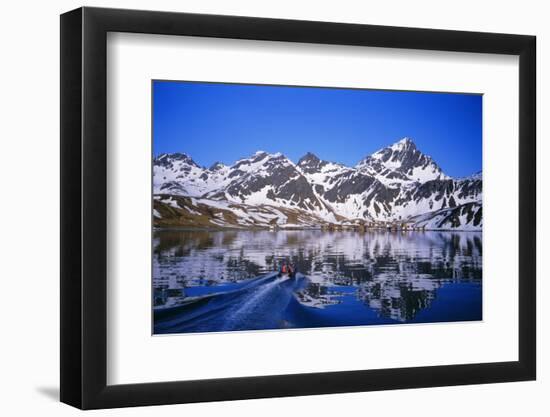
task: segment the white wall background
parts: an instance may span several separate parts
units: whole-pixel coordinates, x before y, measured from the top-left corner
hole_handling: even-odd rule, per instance
[[[10,2],[3,5],[0,37],[2,60],[0,67],[2,86],[0,93],[2,150],[0,168],[2,187],[2,203],[0,207],[0,276],[5,284],[0,310],[2,336],[0,346],[0,409],[2,415],[76,415],[78,411],[58,402],[58,358],[59,192],[59,14],[82,5],[79,1],[62,0],[54,2]],[[545,302],[550,290],[543,261],[550,248],[550,220],[540,214],[550,210],[549,194],[543,187],[550,179],[550,166],[542,164],[550,154],[550,146],[541,139],[549,134],[549,123],[543,119],[550,91],[544,72],[549,73],[550,34],[544,2],[532,0],[518,2],[465,0],[455,3],[436,1],[314,1],[195,0],[181,1],[159,0],[89,1],[85,5],[317,20],[530,34],[538,36],[538,117],[539,209],[538,244],[539,379],[535,382],[306,397],[99,411],[94,415],[177,415],[186,414],[243,416],[315,414],[319,416],[366,414],[437,416],[492,415],[545,415],[550,409],[546,394],[550,389],[550,367],[548,358],[550,329],[546,322],[550,315],[549,304]]]

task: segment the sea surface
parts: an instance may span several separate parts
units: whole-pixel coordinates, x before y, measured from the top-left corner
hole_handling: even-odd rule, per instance
[[[155,230],[153,240],[153,334],[184,333],[369,325],[469,321],[482,320],[482,234],[478,232],[407,231],[403,232],[379,231],[358,232],[350,231],[295,230],[281,231],[223,231]],[[283,261],[294,264],[298,272],[295,277],[278,276],[278,271]]]

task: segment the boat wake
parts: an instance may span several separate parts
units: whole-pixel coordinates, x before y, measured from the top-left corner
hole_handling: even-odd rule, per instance
[[[246,330],[273,329],[289,327],[287,320],[289,306],[296,303],[294,294],[304,288],[308,282],[308,278],[299,273],[292,278],[286,276],[278,277],[276,272],[246,281],[230,291],[216,293],[203,296],[190,298],[183,304],[175,307],[155,309],[154,314],[154,334]]]

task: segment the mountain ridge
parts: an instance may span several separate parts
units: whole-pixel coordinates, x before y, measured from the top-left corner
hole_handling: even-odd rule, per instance
[[[391,145],[364,157],[353,167],[321,159],[312,152],[307,152],[295,164],[281,152],[273,153],[258,151],[249,157],[241,158],[231,165],[216,162],[209,168],[201,167],[186,153],[161,154],[153,160],[153,183],[155,195],[168,195],[227,203],[224,209],[235,210],[227,207],[233,204],[249,207],[271,207],[300,212],[311,220],[306,222],[308,227],[317,222],[323,224],[339,224],[352,221],[373,222],[414,222],[419,216],[472,203],[482,204],[482,178],[480,172],[461,178],[453,178],[447,175],[431,157],[421,152],[411,138],[404,138]],[[482,222],[478,214],[475,226],[472,216],[460,217],[458,221],[448,223],[453,230],[481,230]],[[276,226],[299,226],[304,224],[293,224],[283,221],[281,216]],[[258,226],[274,225],[266,218],[264,222],[256,221]],[[240,223],[234,220],[228,221],[228,226],[236,226]],[[222,228],[223,220],[212,223]],[[177,223],[177,213],[172,213],[173,221]],[[155,204],[161,206],[163,200],[157,200]],[[155,217],[157,224],[166,224]],[[423,223],[435,228],[434,223]],[[183,225],[189,225],[187,219]]]

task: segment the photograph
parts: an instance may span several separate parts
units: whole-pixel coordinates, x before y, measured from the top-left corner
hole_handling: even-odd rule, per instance
[[[378,2],[208,0],[49,2],[32,0],[4,3],[2,76],[4,181],[2,275],[7,285],[2,306],[2,396],[0,416],[79,417],[88,409],[91,417],[182,417],[276,417],[298,415],[324,417],[361,412],[411,417],[544,416],[549,408],[550,360],[543,360],[550,343],[549,279],[540,278],[550,247],[550,165],[550,123],[540,110],[541,99],[550,106],[550,26],[543,2],[464,2],[451,10],[435,0]]]
[[[153,80],[152,85],[152,189],[153,257],[152,262],[153,334],[169,334],[468,321],[482,321],[482,95],[433,92],[421,92]]]

